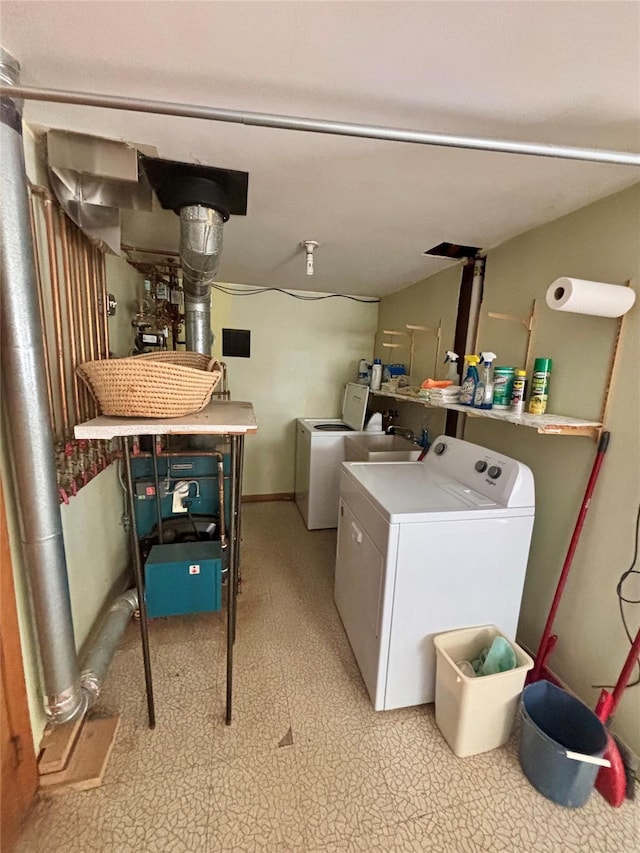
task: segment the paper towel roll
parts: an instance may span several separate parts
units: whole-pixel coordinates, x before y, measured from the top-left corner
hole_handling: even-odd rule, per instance
[[[577,279],[562,276],[552,283],[546,292],[546,302],[551,309],[561,311],[605,317],[619,317],[626,313],[634,305],[636,294],[631,287]]]

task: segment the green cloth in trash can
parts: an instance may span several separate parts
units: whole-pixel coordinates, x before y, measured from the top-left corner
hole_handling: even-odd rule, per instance
[[[501,636],[497,636],[493,641],[491,646],[482,650],[478,658],[471,662],[474,670],[477,676],[491,675],[510,670],[516,668],[516,658],[514,650],[508,641]]]

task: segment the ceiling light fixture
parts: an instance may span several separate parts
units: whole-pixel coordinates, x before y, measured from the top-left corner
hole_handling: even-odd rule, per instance
[[[319,246],[319,243],[313,240],[301,241],[300,245],[305,248],[306,256],[306,274],[310,276],[314,274],[313,254],[315,249]]]

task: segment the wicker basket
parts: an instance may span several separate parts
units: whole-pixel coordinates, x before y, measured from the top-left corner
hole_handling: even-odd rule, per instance
[[[102,414],[112,416],[174,418],[201,411],[207,404],[222,374],[218,361],[200,353],[181,352],[162,352],[130,357],[86,362],[76,368],[77,373],[97,402]]]

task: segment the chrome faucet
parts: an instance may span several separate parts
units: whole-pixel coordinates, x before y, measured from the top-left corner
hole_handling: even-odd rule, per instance
[[[393,435],[398,435],[402,436],[406,438],[410,441],[415,442],[415,435],[411,429],[406,428],[393,424],[388,429],[388,434]]]

